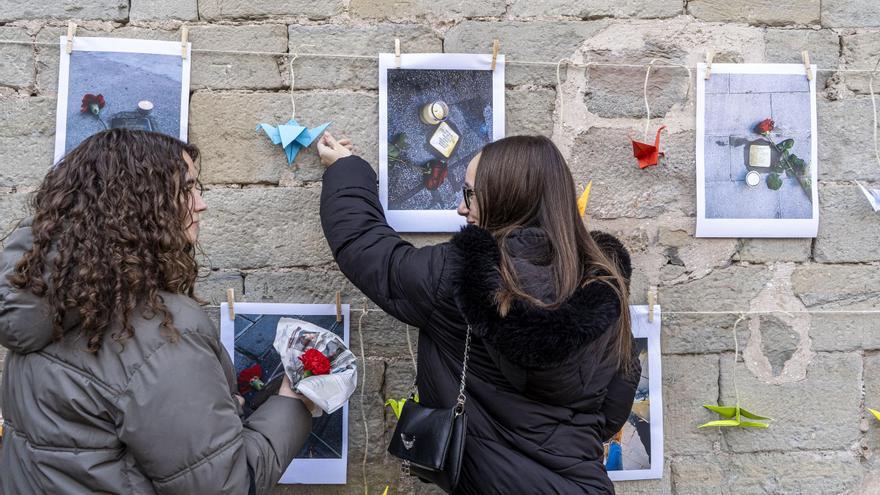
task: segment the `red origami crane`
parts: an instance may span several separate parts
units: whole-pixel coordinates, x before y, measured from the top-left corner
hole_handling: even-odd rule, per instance
[[[667,127],[664,125],[658,128],[656,135],[655,141],[653,145],[637,141],[631,138],[634,156],[637,160],[640,169],[644,169],[648,167],[657,165],[660,159],[665,154],[660,149],[660,138],[661,132]]]

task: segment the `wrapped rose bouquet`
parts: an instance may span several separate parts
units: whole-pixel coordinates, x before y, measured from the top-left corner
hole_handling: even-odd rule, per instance
[[[314,324],[302,320],[290,318],[280,318],[277,328],[274,347],[278,353],[285,371],[294,389],[314,403],[316,407],[312,412],[314,416],[320,416],[321,411],[331,414],[342,407],[355,390],[357,382],[357,365],[355,356],[348,348],[340,337],[329,331]]]

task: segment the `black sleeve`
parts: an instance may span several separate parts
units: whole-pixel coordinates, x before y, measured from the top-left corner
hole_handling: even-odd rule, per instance
[[[448,244],[416,248],[399,237],[398,233],[388,225],[378,195],[376,174],[367,162],[355,155],[336,161],[324,174],[320,210],[323,231],[335,259],[344,275],[361,291],[390,315],[410,325],[423,327],[434,310],[436,295],[445,265]]]
[[[620,430],[629,417],[632,408],[635,395],[641,376],[641,365],[637,354],[633,352],[631,368],[626,372],[618,371],[607,387],[606,397],[602,407],[606,422],[602,437],[605,442]]]

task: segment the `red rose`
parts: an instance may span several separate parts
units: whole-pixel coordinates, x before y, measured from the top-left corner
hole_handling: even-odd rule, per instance
[[[762,121],[755,126],[755,131],[759,134],[765,135],[770,133],[774,128],[775,122],[769,118]]]
[[[253,390],[260,390],[264,385],[261,379],[262,373],[262,369],[259,364],[255,364],[241,371],[238,376],[238,381],[239,393],[243,395]]]
[[[88,93],[82,97],[81,112],[89,112],[97,116],[101,112],[99,111],[105,107],[105,101],[103,95],[101,94],[96,95]]]
[[[307,350],[304,354],[299,357],[304,367],[306,377],[314,375],[320,375],[329,374],[331,367],[329,359],[319,351],[313,348]]]

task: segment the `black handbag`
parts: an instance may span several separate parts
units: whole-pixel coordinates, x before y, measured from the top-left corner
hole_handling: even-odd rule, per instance
[[[458,483],[464,450],[467,419],[464,409],[466,399],[465,390],[467,367],[471,337],[471,328],[468,324],[465,342],[465,348],[459,394],[456,405],[451,408],[432,408],[421,405],[410,399],[405,402],[388,448],[388,453],[402,460],[402,470],[404,474],[416,476],[423,481],[435,484],[447,493],[453,493]]]

